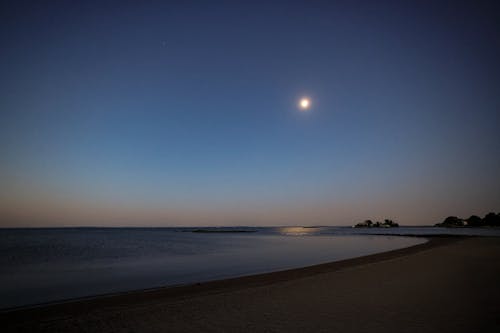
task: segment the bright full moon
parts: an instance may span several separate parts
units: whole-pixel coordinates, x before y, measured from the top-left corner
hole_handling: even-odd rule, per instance
[[[307,98],[302,98],[299,103],[300,109],[304,110],[305,112],[305,110],[309,109],[311,103],[309,99]]]

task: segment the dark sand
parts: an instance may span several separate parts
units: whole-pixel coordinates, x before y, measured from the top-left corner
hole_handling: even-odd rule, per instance
[[[425,244],[380,254],[294,270],[213,282],[192,286],[160,289],[78,301],[0,313],[2,332],[184,332],[426,332],[500,332],[500,238],[436,238]]]

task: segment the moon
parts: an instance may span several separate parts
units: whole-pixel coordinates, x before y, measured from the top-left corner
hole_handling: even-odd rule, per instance
[[[303,111],[305,111],[309,109],[311,105],[311,102],[309,98],[305,97],[304,97],[300,99],[299,104],[299,108]]]

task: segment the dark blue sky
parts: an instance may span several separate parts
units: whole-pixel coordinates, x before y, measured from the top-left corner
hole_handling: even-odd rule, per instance
[[[3,160],[0,166],[0,225],[216,225],[351,224],[362,219],[393,218],[404,224],[428,224],[438,222],[448,215],[484,214],[500,208],[500,8],[494,1],[311,1],[263,2],[85,1],[43,2],[3,1],[0,8],[0,152]],[[300,112],[296,106],[301,96],[311,97],[313,105],[309,112]]]

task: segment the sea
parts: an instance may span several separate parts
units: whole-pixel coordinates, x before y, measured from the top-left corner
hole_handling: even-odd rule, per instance
[[[404,227],[394,228],[373,228],[329,227],[230,227],[188,228],[30,228],[0,229],[0,306],[3,310],[128,291],[189,284],[301,267],[352,258],[411,246],[427,242],[426,238],[413,236],[453,235],[500,236],[500,229],[471,228]]]

